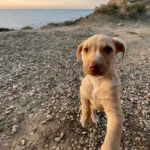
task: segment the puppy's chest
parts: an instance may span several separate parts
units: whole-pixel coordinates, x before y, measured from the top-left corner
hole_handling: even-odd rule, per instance
[[[89,99],[92,105],[95,109],[101,109],[102,107],[102,101],[110,99],[111,97],[109,90],[109,89],[102,90],[104,89],[101,88],[97,88],[99,89],[93,89],[95,90],[91,91],[90,99]]]
[[[112,95],[111,89],[114,85],[110,82],[103,81],[99,82],[91,83],[93,82],[87,82],[87,80],[86,80],[82,82],[81,89],[84,93],[88,99],[92,100],[103,99],[103,97],[111,97]]]
[[[82,88],[81,88],[86,96],[89,100],[92,106],[96,109],[103,109],[102,106],[102,102],[106,100],[108,101],[114,99],[118,98],[120,86],[118,85],[114,85],[113,83],[109,82],[110,83],[106,82],[93,84],[91,83],[89,83],[85,82],[87,83],[83,84]]]

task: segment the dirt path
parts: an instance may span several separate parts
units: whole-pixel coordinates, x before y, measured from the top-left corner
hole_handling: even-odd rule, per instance
[[[127,26],[119,26],[99,23],[91,25],[45,29],[26,31],[16,31],[4,33],[0,33],[0,149],[3,150],[97,150],[103,142],[106,130],[106,116],[101,112],[97,112],[101,121],[97,126],[91,123],[88,129],[83,129],[79,122],[80,114],[79,89],[80,83],[79,78],[82,74],[81,62],[79,63],[76,62],[76,49],[79,43],[90,36],[99,33],[123,38],[127,43],[127,51],[123,63],[121,63],[121,56],[118,57],[117,65],[117,69],[121,79],[123,88],[122,95],[122,104],[125,117],[121,146],[123,150],[146,150],[150,149],[150,63],[150,27],[139,24]]]

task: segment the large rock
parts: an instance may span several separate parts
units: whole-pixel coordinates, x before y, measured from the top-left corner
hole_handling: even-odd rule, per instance
[[[126,6],[128,1],[129,0],[110,0],[107,5],[111,5],[116,4],[118,6]]]

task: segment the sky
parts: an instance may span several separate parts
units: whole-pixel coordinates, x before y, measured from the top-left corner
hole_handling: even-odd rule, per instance
[[[32,8],[30,9],[37,8],[44,8],[42,9],[50,8],[54,8],[52,9],[59,8],[92,8],[92,10],[95,6],[99,6],[101,4],[105,4],[110,0],[0,0],[0,9],[27,9]]]

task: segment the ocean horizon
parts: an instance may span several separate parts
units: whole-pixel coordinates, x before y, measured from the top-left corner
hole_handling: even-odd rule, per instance
[[[78,18],[87,16],[93,12],[93,9],[0,9],[0,28],[4,27],[6,28],[15,29],[19,29],[25,26],[30,26],[34,28],[35,29],[42,27],[48,24],[49,23],[58,23],[66,21],[78,19]]]

